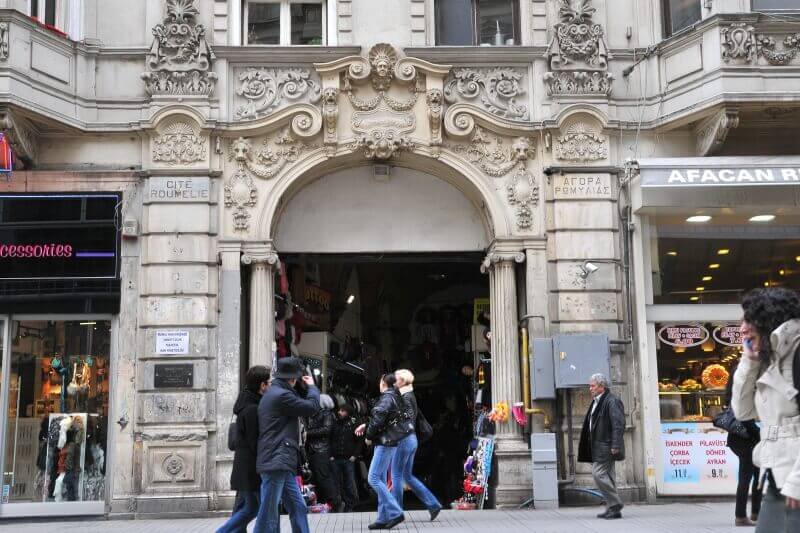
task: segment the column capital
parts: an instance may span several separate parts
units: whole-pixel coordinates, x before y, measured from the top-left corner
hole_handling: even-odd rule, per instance
[[[279,261],[279,257],[277,253],[273,251],[257,253],[251,252],[242,254],[241,259],[242,264],[247,265],[256,265],[275,266]]]
[[[481,272],[485,273],[492,269],[497,263],[507,263],[511,262],[518,263],[523,263],[527,257],[523,250],[506,250],[490,249],[483,261],[481,265]]]

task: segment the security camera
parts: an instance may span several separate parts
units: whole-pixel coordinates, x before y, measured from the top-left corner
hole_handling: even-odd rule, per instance
[[[590,275],[598,270],[599,268],[597,265],[589,261],[585,261],[581,266],[581,277],[585,279]]]

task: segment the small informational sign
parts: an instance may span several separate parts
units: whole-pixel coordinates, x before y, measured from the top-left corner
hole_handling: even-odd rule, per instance
[[[157,355],[185,355],[189,353],[189,332],[185,330],[156,330],[156,349],[155,351]]]
[[[742,339],[739,324],[734,324],[730,325],[722,325],[715,328],[712,334],[715,341],[728,346],[740,347],[742,343]]]
[[[700,324],[689,324],[687,325],[668,325],[661,328],[658,333],[659,339],[663,342],[669,345],[674,346],[690,347],[699,345],[708,340],[710,335],[708,330]]]
[[[2,494],[2,498],[1,502],[5,504],[9,503],[10,493],[10,485],[5,484],[3,485]]]
[[[208,201],[210,197],[210,179],[206,177],[150,177],[148,184],[148,198],[150,202],[197,202]]]
[[[553,198],[557,200],[604,199],[612,198],[611,176],[607,174],[587,175],[589,174],[566,174],[552,177],[553,183]]]
[[[193,373],[194,365],[190,363],[186,364],[158,364],[154,365],[154,388],[193,388]]]
[[[727,446],[727,433],[709,423],[678,422],[680,423],[661,423],[661,445],[663,452],[662,466],[658,484],[658,493],[666,495],[732,495],[736,493],[738,470],[738,458]]]

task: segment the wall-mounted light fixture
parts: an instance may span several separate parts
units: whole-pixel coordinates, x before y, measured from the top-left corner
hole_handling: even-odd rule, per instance
[[[587,260],[580,266],[581,272],[579,272],[579,276],[584,279],[587,279],[590,275],[599,270],[598,264],[606,263],[609,264],[619,264],[619,260],[597,259]]]

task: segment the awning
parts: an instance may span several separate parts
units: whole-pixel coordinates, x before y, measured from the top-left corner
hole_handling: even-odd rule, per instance
[[[740,208],[787,207],[800,208],[800,156],[765,156],[741,157],[672,158],[642,159],[638,161],[639,175],[632,181],[632,195],[634,211],[655,212],[668,208],[671,212],[685,208],[689,210],[700,208],[718,209],[736,207]]]

